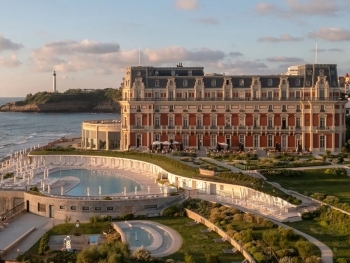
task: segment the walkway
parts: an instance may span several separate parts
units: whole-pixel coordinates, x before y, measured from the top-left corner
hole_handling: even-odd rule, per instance
[[[22,253],[28,250],[50,229],[56,224],[60,224],[63,223],[63,220],[53,219],[48,218],[29,213],[24,213],[26,214],[21,215],[10,222],[8,227],[4,228],[0,233],[0,250],[2,250],[19,238],[25,233],[31,229],[31,228],[35,227],[36,229],[21,241],[18,245],[14,246],[5,257],[4,259],[13,260],[17,257],[19,253]]]
[[[275,223],[276,224],[282,227],[292,229],[295,233],[304,237],[309,241],[316,245],[320,250],[321,252],[321,262],[324,263],[333,263],[333,253],[331,249],[326,245],[320,241],[313,237],[296,229],[286,225],[273,219],[274,218],[270,215],[265,215],[261,213],[258,211],[252,211],[251,209],[230,203],[223,202],[219,202],[226,206],[230,206],[238,209],[244,212],[250,212],[269,219]],[[216,198],[216,195],[198,195],[197,198],[212,202],[218,202]]]

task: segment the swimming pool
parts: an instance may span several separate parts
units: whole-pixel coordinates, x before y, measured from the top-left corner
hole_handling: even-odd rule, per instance
[[[146,247],[150,246],[152,244],[154,240],[153,236],[150,232],[145,229],[141,227],[131,227],[123,230],[125,234],[127,242],[131,247],[142,247],[140,246]]]
[[[72,176],[78,178],[81,182],[72,189],[67,189],[66,195],[77,196],[86,196],[89,191],[89,196],[98,196],[101,188],[101,195],[107,195],[119,193],[120,194],[124,192],[124,186],[127,193],[128,192],[134,192],[136,187],[138,191],[142,190],[140,184],[133,180],[127,177],[121,175],[116,172],[112,171],[91,170],[83,169],[73,169],[69,170],[61,170],[53,172],[49,174],[49,178],[56,178],[60,179],[68,176]]]

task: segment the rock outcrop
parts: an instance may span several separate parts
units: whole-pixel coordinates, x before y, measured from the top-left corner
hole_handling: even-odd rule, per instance
[[[19,103],[14,102],[8,103],[0,107],[0,112],[61,112],[92,112],[107,113],[111,113],[120,112],[120,103],[113,101],[103,101],[96,103],[91,103],[84,101],[65,101],[67,102],[49,103],[40,104],[36,103],[23,105],[19,105]]]

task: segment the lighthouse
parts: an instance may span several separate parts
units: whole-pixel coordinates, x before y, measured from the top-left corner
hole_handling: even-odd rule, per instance
[[[54,70],[53,75],[53,93],[56,93],[57,92],[56,87],[56,74]]]

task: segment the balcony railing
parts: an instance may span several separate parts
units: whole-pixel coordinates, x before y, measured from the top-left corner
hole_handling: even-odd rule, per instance
[[[236,98],[238,97],[230,98],[223,98],[219,97],[215,98],[165,98],[128,98],[123,100],[126,101],[286,101],[284,100],[293,101],[338,101],[345,100],[347,99],[342,97],[336,96],[338,97],[319,98],[321,97],[304,97],[298,98],[294,97],[290,97],[287,99],[277,98],[273,97],[269,98],[268,97],[260,98]]]
[[[145,129],[145,126],[139,125],[133,125],[132,128],[135,129]]]

